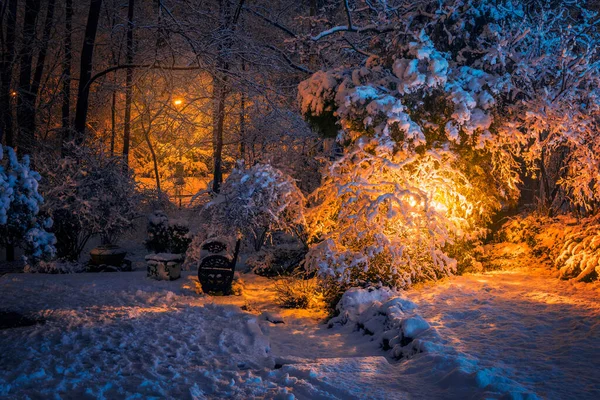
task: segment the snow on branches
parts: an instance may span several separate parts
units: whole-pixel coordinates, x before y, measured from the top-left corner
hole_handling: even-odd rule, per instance
[[[323,277],[345,286],[379,283],[394,287],[406,287],[418,280],[435,279],[456,272],[456,261],[449,257],[444,250],[445,246],[459,240],[473,239],[485,232],[476,222],[488,212],[485,203],[477,198],[476,192],[464,175],[452,166],[455,157],[450,153],[429,151],[421,155],[381,147],[376,139],[364,139],[348,150],[344,156],[331,165],[320,188],[312,196],[313,205],[307,214],[312,242],[318,242],[310,248],[305,265],[311,271],[316,271]]]
[[[132,227],[134,219],[138,217],[142,196],[130,170],[124,167],[121,158],[109,156],[95,152],[91,149],[72,145],[69,149],[69,155],[53,163],[49,162],[45,175],[48,181],[44,191],[48,200],[44,208],[54,216],[56,222],[55,231],[59,237],[60,256],[75,262],[91,236],[99,235],[104,243],[113,243],[117,237]]]
[[[38,191],[38,186],[41,176],[30,168],[29,157],[25,155],[20,162],[12,147],[0,147],[0,244],[7,245],[17,245],[24,246],[26,253],[34,259],[49,258],[54,257],[56,238],[45,230],[53,224],[51,219],[39,220],[40,205],[45,201]]]
[[[322,34],[312,34],[311,41],[326,51],[351,46],[354,55],[339,59],[335,68],[317,72],[299,85],[299,102],[304,116],[330,137],[336,129],[338,141],[347,147],[345,155],[328,169],[311,211],[310,230],[316,243],[309,253],[308,267],[343,283],[379,282],[394,286],[405,286],[418,279],[432,279],[449,273],[456,267],[448,252],[448,243],[457,240],[475,240],[494,211],[518,198],[522,169],[543,174],[550,155],[563,154],[558,183],[571,206],[591,211],[599,199],[598,104],[600,73],[596,50],[599,39],[596,14],[584,9],[583,2],[555,3],[536,1],[526,4],[515,2],[398,0],[391,3],[384,1],[355,2],[341,17],[347,23],[336,28],[324,26]],[[325,20],[315,18],[315,27]]]
[[[322,26],[323,32],[311,34],[311,43],[326,54],[337,52],[348,57],[337,57],[336,68],[318,72],[298,87],[302,111],[311,122],[324,126],[326,121],[337,120],[337,129],[344,129],[340,139],[353,141],[365,134],[378,137],[391,136],[397,145],[406,149],[449,145],[451,149],[471,148],[487,158],[484,168],[494,181],[500,198],[516,198],[522,167],[553,185],[557,183],[561,190],[543,193],[548,203],[590,213],[596,209],[599,201],[600,159],[598,153],[600,73],[598,14],[587,9],[584,1],[560,2],[535,1],[526,3],[510,1],[455,0],[443,2],[427,0],[359,1],[347,6],[337,27]],[[547,176],[548,164],[555,154],[559,167],[556,176]],[[316,29],[327,20],[317,16],[314,21]]]
[[[248,169],[244,169],[243,164],[239,163],[224,182],[220,193],[205,207],[210,214],[212,226],[216,234],[226,234],[230,235],[234,232],[253,240],[255,249],[259,250],[268,235],[275,230],[284,231],[302,236],[304,231],[304,197],[292,178],[268,164],[257,164]]]
[[[565,215],[553,217],[533,213],[526,216],[520,215],[511,219],[503,225],[499,233],[498,238],[501,246],[507,242],[520,245],[534,256],[539,264],[549,261],[558,271],[561,278],[576,281],[597,281],[600,277],[600,216],[597,215],[579,219]]]

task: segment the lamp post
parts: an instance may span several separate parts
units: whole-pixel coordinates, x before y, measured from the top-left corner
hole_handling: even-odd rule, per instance
[[[178,162],[175,166],[174,184],[175,192],[175,197],[179,198],[179,208],[181,208],[182,200],[182,189],[185,184],[184,173],[184,167],[182,162]]]

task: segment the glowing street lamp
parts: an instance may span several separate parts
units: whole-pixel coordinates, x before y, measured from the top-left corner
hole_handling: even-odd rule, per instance
[[[173,101],[174,105],[179,106],[182,104],[183,104],[183,100],[178,98],[179,99],[176,99]]]

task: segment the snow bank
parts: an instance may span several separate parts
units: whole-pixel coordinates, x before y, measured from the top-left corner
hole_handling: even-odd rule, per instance
[[[442,387],[470,390],[479,389],[488,396],[505,396],[509,398],[521,398],[536,399],[536,395],[516,382],[504,376],[500,369],[480,367],[477,358],[461,352],[450,346],[426,320],[419,315],[417,305],[401,294],[386,288],[353,288],[344,294],[337,307],[340,315],[330,320],[330,326],[341,325],[349,325],[369,336],[385,350],[389,350],[392,357],[397,360],[411,360],[402,367],[422,373],[431,368],[435,378]]]

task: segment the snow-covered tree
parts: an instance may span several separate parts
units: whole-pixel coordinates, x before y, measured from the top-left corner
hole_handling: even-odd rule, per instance
[[[28,156],[24,156],[20,162],[12,147],[0,146],[0,245],[7,246],[20,246],[24,248],[27,254],[35,260],[52,258],[55,253],[54,245],[56,241],[54,235],[46,231],[52,224],[52,219],[39,217],[40,207],[45,200],[38,191],[38,187],[41,176],[35,171],[31,170]]]
[[[246,170],[241,162],[231,173],[224,182],[219,195],[206,205],[206,211],[210,214],[211,222],[215,234],[240,234],[253,241],[255,249],[259,250],[264,243],[268,235],[274,231],[285,231],[303,237],[305,224],[304,217],[304,197],[293,179],[287,175],[267,164],[257,164]]]
[[[567,3],[462,1],[399,0],[381,1],[332,2],[329,18],[315,18],[314,26],[324,28],[307,39],[328,56],[332,49],[348,57],[337,58],[337,67],[317,72],[299,85],[299,99],[304,116],[325,135],[335,137],[346,149],[345,154],[326,171],[324,185],[313,202],[311,229],[318,243],[311,249],[307,266],[344,283],[380,282],[402,287],[417,279],[434,278],[454,270],[447,243],[457,240],[471,241],[480,236],[494,211],[518,198],[523,168],[543,173],[545,157],[566,147],[570,148],[559,182],[573,205],[589,206],[594,203],[599,172],[594,146],[599,142],[597,130],[598,59],[595,45],[598,41],[595,16],[576,1]]]
[[[344,129],[342,140],[351,140],[364,134],[391,135],[397,143],[416,149],[447,146],[451,150],[461,154],[468,150],[495,186],[500,197],[508,198],[517,196],[521,170],[525,168],[540,178],[540,196],[549,205],[589,212],[597,208],[599,167],[597,145],[598,98],[600,78],[599,59],[597,49],[600,37],[597,13],[586,9],[586,1],[555,2],[537,1],[528,2],[471,0],[467,1],[396,0],[392,1],[330,1],[328,20],[316,16],[314,26],[324,28],[307,39],[325,55],[340,54],[348,55],[335,63],[342,67],[319,72],[300,85],[302,108],[311,121],[333,134],[340,128]]]
[[[44,193],[48,200],[44,208],[55,218],[55,231],[59,239],[58,248],[61,257],[76,261],[89,239],[95,235],[99,235],[103,243],[113,243],[117,237],[132,227],[134,219],[138,217],[142,198],[132,174],[123,164],[122,158],[108,156],[84,147],[72,146],[69,150],[69,156],[60,159],[44,172],[48,182],[44,188]]]

